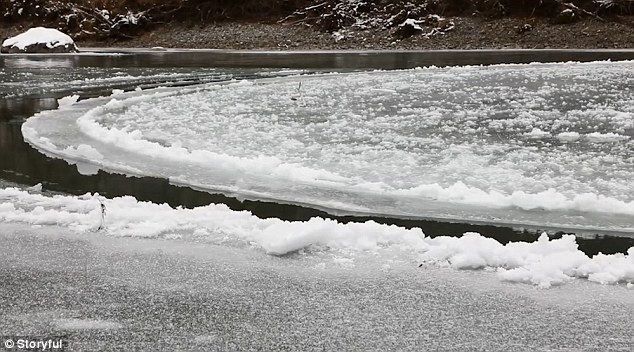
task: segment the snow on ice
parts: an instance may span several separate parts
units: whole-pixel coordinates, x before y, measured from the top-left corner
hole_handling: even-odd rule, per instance
[[[246,195],[346,210],[405,215],[482,220],[492,218],[503,222],[580,227],[607,228],[622,231],[634,231],[634,142],[631,137],[634,106],[628,82],[634,81],[634,62],[539,64],[478,67],[430,68],[400,71],[321,75],[238,81],[193,87],[124,93],[65,106],[64,117],[54,111],[42,113],[23,124],[23,134],[28,141],[46,153],[69,160],[88,160],[105,169],[163,177],[182,184]]]
[[[381,253],[396,251],[401,259],[407,256],[415,263],[419,261],[431,265],[449,266],[456,269],[494,269],[501,280],[528,283],[546,288],[580,278],[604,284],[631,284],[634,280],[634,246],[625,254],[604,255],[600,254],[590,258],[578,250],[574,235],[551,240],[544,234],[534,243],[512,242],[505,245],[476,233],[468,233],[461,237],[426,237],[420,228],[407,229],[373,222],[343,224],[333,220],[314,218],[304,222],[290,222],[274,218],[260,219],[245,211],[233,211],[224,205],[210,205],[191,209],[173,208],[167,205],[139,201],[129,196],[105,200],[95,193],[81,196],[45,195],[9,187],[0,189],[0,221],[63,227],[79,233],[91,233],[99,230],[113,236],[158,237],[167,239],[194,238],[225,245],[248,245],[274,255],[282,255],[306,249],[305,255],[312,253],[332,253],[337,262],[353,263],[346,256],[364,253],[377,254],[376,258],[382,258]],[[102,219],[101,201],[105,206],[108,214]]]

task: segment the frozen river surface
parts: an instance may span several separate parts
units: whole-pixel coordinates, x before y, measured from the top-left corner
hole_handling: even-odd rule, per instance
[[[631,233],[634,227],[632,121],[628,73],[633,63],[615,63],[514,65],[315,75],[222,82],[187,87],[113,92],[112,96],[76,102],[77,96],[60,99],[58,110],[45,111],[27,120],[22,127],[24,138],[45,153],[76,164],[81,173],[92,174],[100,168],[118,172],[167,178],[172,182],[246,197],[272,199],[341,211],[546,226]],[[151,237],[205,241],[232,246],[251,245],[270,254],[377,252],[385,259],[393,255],[417,262],[447,265],[457,269],[494,269],[500,279],[549,287],[582,277],[600,283],[622,283],[632,288],[634,278],[633,253],[590,257],[579,251],[573,235],[550,241],[545,234],[538,242],[501,244],[474,232],[460,238],[426,237],[422,229],[407,229],[370,222],[345,224],[317,217],[303,223],[260,218],[215,204],[188,210],[141,202],[129,197],[108,199],[89,194],[78,198],[46,195],[8,188],[0,192],[0,198],[11,202],[0,209],[5,220],[67,227],[79,232],[97,229],[118,236]]]
[[[214,83],[193,87],[140,91],[76,103],[69,97],[58,111],[45,112],[23,124],[25,139],[46,153],[77,163],[80,170],[90,174],[100,168],[127,173],[168,178],[174,183],[243,196],[310,205],[334,211],[459,220],[634,233],[634,91],[633,62],[508,65],[484,67],[433,68],[399,71],[317,75]]]
[[[482,234],[468,233],[461,237],[429,237],[419,228],[408,229],[369,222],[347,224],[319,217],[304,222],[263,219],[216,203],[187,210],[125,197],[54,194],[39,186],[28,188],[0,183],[0,275],[2,279],[0,328],[6,335],[66,335],[72,350],[346,350],[629,351],[634,343],[634,248],[611,255],[588,256],[579,250],[574,235],[551,240],[545,235],[533,243],[514,242],[504,245]],[[167,178],[172,182],[249,197],[303,203],[337,212],[358,212],[582,229],[631,234],[634,230],[632,62],[614,63],[509,65],[267,78],[256,72],[237,75],[211,69],[192,74],[186,70],[68,70],[58,82],[47,69],[26,71],[5,69],[0,94],[8,104],[23,96],[71,93],[141,85],[141,90],[76,102],[76,97],[61,99],[59,109],[42,112],[22,125],[25,139],[41,151],[74,164],[84,175],[102,170]],[[174,84],[204,83],[193,87],[150,89],[158,82]],[[230,77],[250,79],[219,83],[205,83]]]
[[[65,335],[71,351],[171,350],[214,351],[274,350],[297,351],[317,350],[412,351],[631,351],[634,333],[634,294],[625,287],[605,286],[579,280],[560,287],[543,290],[496,280],[489,272],[459,272],[437,267],[419,268],[406,260],[378,261],[375,255],[361,255],[353,261],[318,255],[296,255],[282,258],[269,256],[250,250],[202,243],[76,235],[59,228],[34,228],[0,223],[0,275],[2,279],[0,329],[8,336],[28,333],[32,336]]]

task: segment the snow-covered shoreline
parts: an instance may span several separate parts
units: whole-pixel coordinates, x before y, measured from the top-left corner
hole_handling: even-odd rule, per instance
[[[102,235],[147,238],[162,238],[168,240],[197,240],[231,247],[248,248],[274,255],[286,255],[299,252],[309,256],[318,253],[348,257],[351,263],[356,255],[370,254],[388,261],[395,255],[416,265],[420,262],[430,265],[448,266],[455,269],[472,270],[482,269],[496,272],[500,280],[526,283],[546,288],[580,278],[603,284],[624,284],[629,288],[634,286],[634,247],[629,249],[627,254],[597,255],[591,258],[579,251],[574,236],[569,235],[551,241],[544,233],[535,243],[514,242],[504,245],[476,233],[467,233],[461,237],[426,237],[420,228],[408,229],[371,222],[343,224],[333,220],[316,218],[303,222],[290,222],[277,219],[260,219],[247,212],[235,212],[223,205],[209,205],[192,209],[172,208],[167,205],[138,201],[131,196],[107,199],[95,194],[87,194],[79,197],[58,195],[51,196],[9,187],[0,189],[0,221],[24,223],[36,226],[55,226],[65,228],[76,233],[92,236]]]
[[[297,349],[385,351],[390,350],[417,351],[421,349],[451,351],[475,350],[528,352],[543,349],[623,351],[630,347],[634,324],[631,312],[634,305],[634,291],[623,286],[606,286],[580,279],[549,290],[499,281],[494,274],[484,271],[461,271],[429,265],[422,268],[401,257],[378,261],[376,255],[356,256],[319,254],[276,257],[246,248],[237,248],[201,242],[112,237],[91,233],[76,234],[63,227],[33,227],[27,224],[0,222],[0,270],[5,279],[0,302],[4,308],[0,328],[8,335],[33,334],[72,335],[71,348],[82,350],[129,350],[131,346],[141,351],[168,350],[226,350],[228,345],[253,350],[285,350],[291,345]]]

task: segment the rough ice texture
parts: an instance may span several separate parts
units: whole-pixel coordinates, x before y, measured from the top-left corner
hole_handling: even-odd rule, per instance
[[[78,196],[49,196],[28,192],[15,188],[0,189],[0,221],[59,226],[81,233],[93,232],[101,227],[103,232],[113,236],[160,237],[167,239],[186,238],[202,239],[224,245],[251,245],[273,255],[282,255],[303,250],[307,255],[326,252],[336,253],[373,252],[379,261],[382,252],[393,251],[431,265],[451,266],[456,269],[494,269],[502,280],[534,284],[541,287],[563,284],[578,277],[603,284],[634,283],[634,247],[630,248],[627,254],[599,255],[590,258],[578,250],[574,235],[567,235],[551,241],[544,233],[535,243],[513,242],[505,245],[476,233],[467,233],[460,238],[444,237],[428,238],[420,228],[409,229],[372,222],[343,224],[332,220],[317,218],[302,222],[289,222],[274,218],[260,219],[245,211],[235,212],[222,205],[211,205],[189,209],[177,208],[146,202],[140,202],[130,196],[111,199],[105,199],[93,194]],[[100,199],[105,206],[105,217],[102,217]]]
[[[55,29],[40,27],[36,27],[30,29],[23,33],[5,40],[2,45],[2,52],[10,53],[23,52],[32,53],[39,52],[43,53],[52,52],[76,52],[78,51],[74,42],[71,37]]]
[[[73,134],[84,135],[81,145],[91,140],[103,143],[95,147],[105,158],[94,161],[112,169],[115,162],[187,184],[247,194],[253,192],[264,197],[337,208],[332,199],[337,199],[345,210],[366,209],[371,212],[456,218],[465,217],[465,206],[483,209],[505,209],[533,212],[521,218],[498,212],[490,217],[505,222],[543,224],[561,219],[571,222],[603,213],[596,228],[611,228],[612,214],[618,214],[631,232],[634,221],[634,143],[631,138],[634,113],[634,97],[627,83],[634,78],[633,62],[613,63],[505,65],[482,67],[431,68],[390,72],[374,72],[234,82],[166,93],[120,94],[78,116]],[[46,131],[32,118],[24,126],[26,138],[37,146]],[[461,206],[460,210],[431,213],[428,206],[442,202]],[[563,212],[564,216],[550,215],[543,210]],[[157,169],[160,160],[171,166]],[[152,164],[141,162],[145,156]],[[105,145],[114,147],[104,152]]]

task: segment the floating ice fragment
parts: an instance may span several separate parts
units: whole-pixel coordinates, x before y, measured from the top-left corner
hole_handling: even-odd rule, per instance
[[[579,140],[580,136],[581,135],[577,132],[564,132],[560,133],[556,136],[560,141],[567,142],[571,142]]]
[[[73,96],[68,96],[61,98],[57,100],[59,109],[64,109],[76,103],[78,100],[80,96],[78,95],[71,95]]]
[[[523,134],[529,138],[535,139],[539,139],[549,137],[552,135],[548,132],[540,130],[542,129],[537,128],[533,128],[530,132]]]
[[[28,191],[35,192],[41,192],[42,190],[42,183],[39,183],[35,185],[27,188]]]
[[[103,155],[93,147],[85,144],[81,144],[76,147],[70,146],[63,150],[63,152],[73,156],[77,158],[94,161],[98,161],[103,159]]]
[[[631,137],[625,136],[610,132],[608,133],[593,132],[586,135],[585,134],[585,138],[589,141],[593,143],[604,143],[617,142],[627,140]]]
[[[99,167],[91,163],[77,162],[75,165],[77,169],[77,170],[81,175],[90,176],[97,175],[100,169]]]

